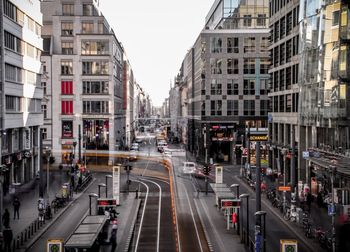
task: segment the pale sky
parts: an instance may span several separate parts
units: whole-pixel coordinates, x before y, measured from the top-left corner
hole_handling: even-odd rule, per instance
[[[150,96],[155,106],[160,106],[164,100],[169,95],[170,81],[174,79],[180,68],[185,55],[188,50],[194,43],[205,24],[205,18],[215,0],[150,0],[146,1],[140,0],[100,0],[100,7],[102,12],[114,30],[119,41],[123,44],[137,81]]]

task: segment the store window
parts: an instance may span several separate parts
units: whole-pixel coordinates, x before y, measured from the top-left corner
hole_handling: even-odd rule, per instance
[[[83,120],[83,134],[85,138],[86,143],[85,141],[86,147],[87,149],[106,150],[110,149],[109,148],[109,120],[97,119],[96,120],[92,119],[85,119],[87,120]]]
[[[73,121],[69,121],[63,120],[62,123],[62,138],[73,138]]]

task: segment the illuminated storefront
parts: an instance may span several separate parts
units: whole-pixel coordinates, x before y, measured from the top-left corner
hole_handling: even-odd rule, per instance
[[[83,122],[83,130],[84,142],[86,146],[86,149],[107,150],[109,149],[109,120],[107,119],[84,119]]]

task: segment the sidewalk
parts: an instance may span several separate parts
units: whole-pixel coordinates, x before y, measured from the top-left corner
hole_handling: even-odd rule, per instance
[[[224,216],[222,212],[218,210],[215,206],[215,195],[211,194],[206,196],[202,194],[198,199],[195,198],[194,200],[201,222],[206,234],[209,246],[211,249],[211,251],[226,251],[245,252],[246,250],[244,244],[241,244],[239,236],[235,230],[231,226],[229,231],[226,227],[227,224]]]
[[[4,197],[3,204],[3,209],[8,209],[10,213],[10,226],[13,232],[13,237],[15,237],[20,233],[35,220],[38,216],[38,210],[39,188],[39,180],[35,180],[23,185],[19,188],[18,192],[13,195],[8,194]],[[68,181],[68,177],[66,172],[50,171],[49,192],[50,203],[54,198],[56,193],[60,190],[63,183]],[[13,220],[14,212],[12,203],[15,196],[18,197],[21,204],[19,211],[19,219]],[[45,191],[46,193],[46,186]]]

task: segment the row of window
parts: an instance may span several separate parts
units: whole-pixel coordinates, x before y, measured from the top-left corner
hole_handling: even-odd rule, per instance
[[[22,26],[27,25],[27,28],[39,36],[41,36],[41,26],[19,9],[12,3],[8,0],[3,0],[4,15],[11,19],[17,23]]]
[[[15,36],[7,31],[4,31],[4,39],[5,46],[6,48],[24,56],[27,56],[36,59],[36,60],[40,60],[41,54],[41,50],[35,47]]]
[[[92,101],[88,100],[90,101],[83,101],[83,113],[86,114],[108,114],[109,112],[109,102],[107,101]],[[64,115],[73,115],[74,111],[73,104],[73,100],[65,100],[61,101],[61,113]],[[46,107],[42,108],[46,110]],[[44,113],[43,109],[42,112]]]
[[[5,100],[5,108],[7,112],[21,112],[26,111],[34,113],[40,113],[41,111],[41,99],[27,98],[15,96],[6,95]]]
[[[290,90],[292,84],[297,84],[298,82],[299,74],[298,76],[299,70],[299,64],[296,64],[286,68],[275,72],[271,73],[272,88],[275,92],[277,91]]]
[[[256,91],[256,80],[254,79],[244,79],[243,84],[243,90],[240,90],[239,83],[238,85],[238,80],[229,80],[231,79],[227,80],[227,95],[259,95]],[[213,95],[222,95],[223,93],[222,85],[221,80],[217,79],[212,79],[210,89],[210,94]],[[261,79],[260,82],[260,95],[266,95],[268,92],[268,79]],[[202,87],[202,95],[206,95],[206,91],[205,87],[206,86]]]
[[[83,16],[95,16],[98,14],[96,9],[93,4],[83,4],[82,9]],[[74,3],[66,3],[62,4],[62,15],[67,16],[73,16],[75,15],[74,8]]]
[[[108,75],[108,70],[109,62],[107,61],[86,61],[82,62],[82,74],[85,75]],[[73,61],[71,60],[62,60],[61,63],[61,75],[73,75]]]
[[[273,66],[276,67],[279,65],[282,65],[286,63],[290,62],[292,57],[298,55],[299,51],[299,35],[297,35],[290,39],[271,49],[271,56],[273,60]]]
[[[107,41],[83,41],[81,44],[81,54],[84,55],[105,55],[109,54],[109,42]],[[72,55],[74,51],[73,44],[73,42],[69,41],[62,41],[61,44],[62,54],[67,55]]]
[[[97,30],[95,33],[95,28],[94,30],[95,25],[93,21],[82,21],[81,24],[81,33],[84,34],[94,34],[97,32],[97,34],[104,34],[108,33],[107,29],[104,24],[103,22],[98,22],[97,25]],[[74,34],[74,27],[73,22],[67,21],[65,21],[61,23],[61,35],[64,36],[73,36]]]
[[[256,102],[260,102],[260,115],[263,116],[267,116],[269,109],[269,100],[262,100],[258,101],[252,100],[244,100],[243,103],[243,115],[246,116],[253,116],[258,115],[256,109],[256,105],[255,107]],[[239,101],[235,100],[228,100],[227,103],[226,112],[227,110],[227,116],[238,116],[239,114]],[[222,116],[222,108],[223,102],[220,100],[212,100],[210,103],[210,115],[213,116]],[[202,116],[206,116],[206,105],[205,101],[202,101],[201,106],[201,112]]]
[[[284,16],[282,17],[273,24],[270,27],[272,41],[277,42],[290,34],[291,34],[292,29],[298,25],[299,11],[299,5],[292,10]]]
[[[256,38],[257,37],[244,37],[243,40],[243,52],[245,53],[249,53],[260,52],[264,53],[268,52],[269,42],[269,38],[265,37],[262,37],[258,42]],[[226,46],[227,44],[226,51],[228,53],[239,53],[240,51],[240,45],[239,40],[242,38],[234,37],[229,37],[231,38],[226,38]],[[211,53],[223,53],[224,46],[223,43],[223,39],[221,38],[216,37],[212,37],[210,41],[210,49]]]
[[[5,64],[5,80],[8,81],[20,83],[26,83],[39,86],[40,84],[40,75],[36,73],[26,70],[23,69],[9,64]]]
[[[243,74],[255,74],[256,72],[256,65],[257,59],[255,58],[244,58],[243,61]],[[226,59],[226,75],[227,74],[240,74],[239,59],[230,59]],[[223,62],[225,59],[211,58],[210,60],[210,64],[211,74],[223,74]],[[270,65],[270,59],[268,58],[260,58],[260,74],[268,74],[268,72]]]
[[[297,93],[293,94],[289,94],[285,95],[277,96],[272,97],[271,101],[273,104],[273,112],[298,112],[298,101],[299,97]]]

